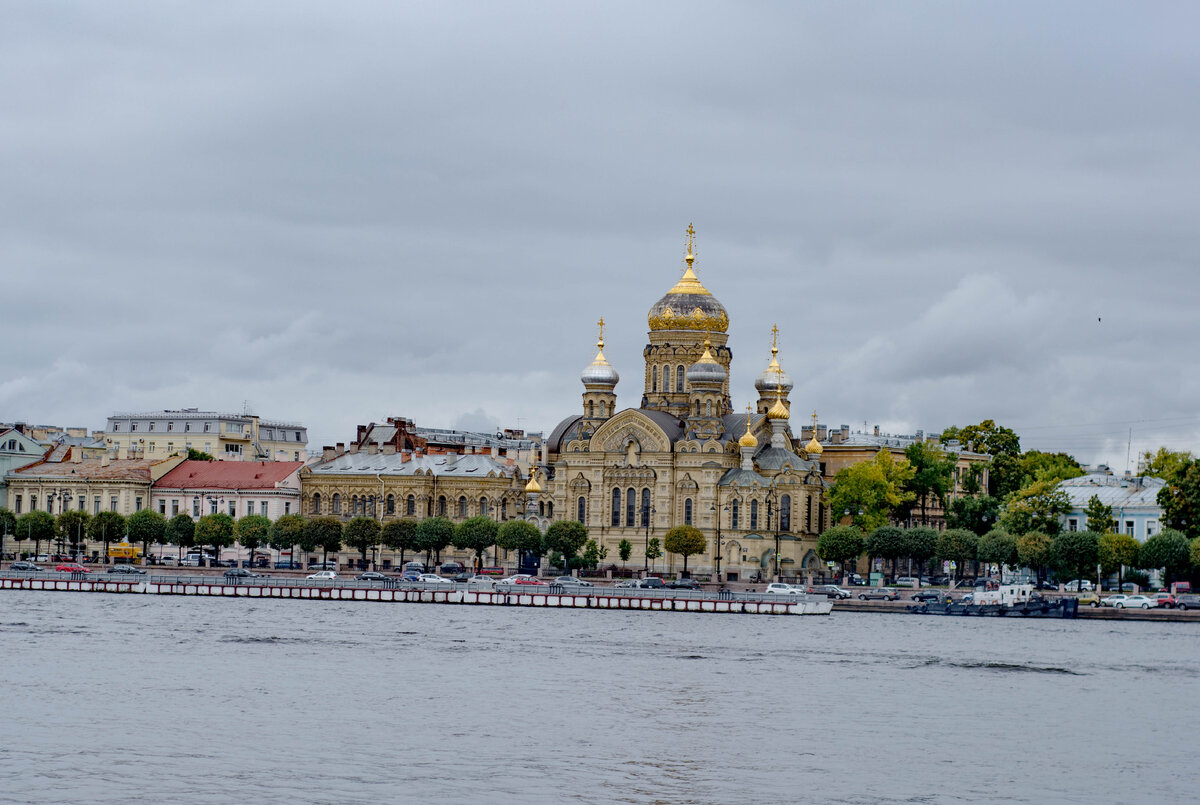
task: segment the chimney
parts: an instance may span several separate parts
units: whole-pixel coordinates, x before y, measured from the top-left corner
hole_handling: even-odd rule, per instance
[[[322,447],[322,461],[327,462],[332,460],[337,457],[337,452],[333,446],[326,445]]]
[[[400,450],[401,459],[402,463],[406,463],[412,460],[412,451],[405,449]]]
[[[1132,472],[1129,470],[1125,470],[1124,475],[1125,480],[1130,480],[1132,477]]]
[[[393,455],[397,452],[395,443],[389,443],[382,446],[381,450],[382,454],[387,455]]]
[[[372,441],[367,444],[367,453],[370,455],[374,455],[378,453],[379,446],[377,442]]]
[[[458,458],[458,454],[452,452],[445,454],[445,466],[449,468],[455,466]]]
[[[116,457],[117,460],[124,460],[127,458],[128,454],[126,445],[122,443],[118,445]]]
[[[108,467],[110,460],[109,454],[106,450],[102,455],[101,462],[101,467]]]
[[[82,447],[77,446],[70,448],[71,462],[77,464],[82,463],[83,457],[83,452]]]
[[[848,440],[850,436],[850,426],[846,424],[841,424],[840,429],[842,442]]]
[[[879,436],[880,434],[879,426],[875,424],[873,432],[875,436]]]
[[[817,425],[817,435],[816,437],[819,442],[825,442],[827,438],[828,434],[827,426],[819,423]]]
[[[355,442],[352,442],[349,447],[349,451],[351,454],[355,454],[359,452],[359,443]]]

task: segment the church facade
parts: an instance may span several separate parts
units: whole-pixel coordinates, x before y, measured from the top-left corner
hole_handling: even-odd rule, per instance
[[[577,519],[586,525],[590,536],[609,549],[606,562],[613,562],[623,539],[632,545],[631,565],[670,571],[682,568],[682,557],[665,554],[656,560],[646,556],[650,543],[675,525],[694,525],[708,537],[706,553],[689,558],[688,569],[732,580],[818,573],[817,538],[830,522],[819,458],[823,447],[814,440],[798,448],[789,428],[791,381],[778,362],[777,338],[773,339],[770,362],[756,381],[757,405],[735,413],[728,387],[732,354],[727,345],[729,318],[723,306],[700,281],[695,271],[694,231],[689,227],[685,270],[680,280],[650,310],[640,406],[617,410],[618,373],[604,357],[603,320],[596,358],[582,373],[582,410],[559,421],[545,443],[539,505],[551,506],[558,519]]]

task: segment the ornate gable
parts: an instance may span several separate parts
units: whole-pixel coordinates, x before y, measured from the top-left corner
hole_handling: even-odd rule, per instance
[[[651,419],[637,409],[628,409],[619,413],[605,422],[592,437],[589,448],[591,452],[625,453],[631,443],[637,444],[637,452],[670,452],[670,441],[665,432]]]

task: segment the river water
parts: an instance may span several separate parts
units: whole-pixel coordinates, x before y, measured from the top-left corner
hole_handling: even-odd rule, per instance
[[[0,802],[359,803],[391,802],[610,803],[1058,803],[1191,802],[1200,796],[1196,733],[1200,723],[1200,631],[1195,624],[954,618],[838,613],[825,617],[782,617],[204,598],[8,591],[0,596]]]

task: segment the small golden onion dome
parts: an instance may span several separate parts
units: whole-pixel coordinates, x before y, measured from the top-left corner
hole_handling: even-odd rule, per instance
[[[543,490],[537,480],[537,475],[536,470],[531,473],[530,478],[524,489],[526,493],[539,493]]]
[[[790,412],[787,405],[778,397],[768,411],[766,415],[769,420],[782,419],[787,420],[790,416]]]
[[[748,431],[741,436],[738,443],[742,447],[758,447],[758,440]]]
[[[810,455],[821,455],[823,452],[823,448],[819,442],[816,440],[815,435],[805,446],[805,452]]]

